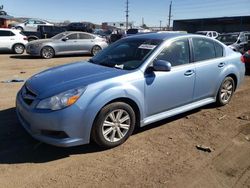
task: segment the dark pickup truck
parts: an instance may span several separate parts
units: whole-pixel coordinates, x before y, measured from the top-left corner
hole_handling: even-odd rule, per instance
[[[22,31],[22,33],[26,36],[27,36],[29,42],[35,40],[39,39],[43,39],[50,38],[62,32],[67,31],[67,27],[59,26],[50,26],[40,25],[42,26],[38,26],[38,28],[36,32]]]

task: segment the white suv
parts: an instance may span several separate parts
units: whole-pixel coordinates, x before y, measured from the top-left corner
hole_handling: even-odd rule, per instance
[[[22,34],[21,31],[14,29],[5,29],[1,28],[0,31],[0,50],[10,50],[17,54],[21,54],[25,51],[25,47],[28,42],[27,39],[27,37]]]

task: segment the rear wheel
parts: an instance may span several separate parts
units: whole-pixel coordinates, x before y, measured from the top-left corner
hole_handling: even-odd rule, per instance
[[[135,125],[135,115],[134,111],[131,106],[125,103],[121,102],[117,102],[109,104],[107,106],[103,107],[103,108],[97,116],[95,122],[93,126],[92,135],[91,135],[93,140],[99,145],[106,148],[111,148],[119,145],[125,142],[132,133],[134,129]]]
[[[54,57],[55,53],[53,48],[48,46],[44,47],[43,47],[41,51],[41,56],[46,59],[49,59]]]
[[[17,54],[23,54],[25,50],[25,46],[22,44],[15,44],[13,47],[13,52]]]
[[[102,50],[102,48],[101,47],[96,45],[96,46],[93,47],[91,53],[94,57],[98,52]]]
[[[235,90],[235,83],[233,78],[231,77],[226,77],[223,81],[218,92],[217,97],[217,104],[221,106],[223,106],[229,103],[232,97]]]

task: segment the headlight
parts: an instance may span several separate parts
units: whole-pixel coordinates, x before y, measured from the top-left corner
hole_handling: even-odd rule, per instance
[[[75,103],[80,97],[86,89],[86,87],[73,89],[67,91],[43,100],[39,102],[36,108],[39,109],[43,109],[58,110],[69,106]]]

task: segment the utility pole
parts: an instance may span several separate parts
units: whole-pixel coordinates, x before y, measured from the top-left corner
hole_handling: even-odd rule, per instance
[[[162,29],[161,28],[162,24],[162,20],[160,20],[160,32]]]
[[[125,10],[126,14],[126,30],[128,30],[128,25],[129,25],[128,21],[129,15],[129,0],[126,0],[126,12]]]
[[[171,1],[169,6],[169,10],[168,23],[168,30],[170,30],[170,26],[171,20],[172,14],[171,16],[172,12],[172,1]]]

